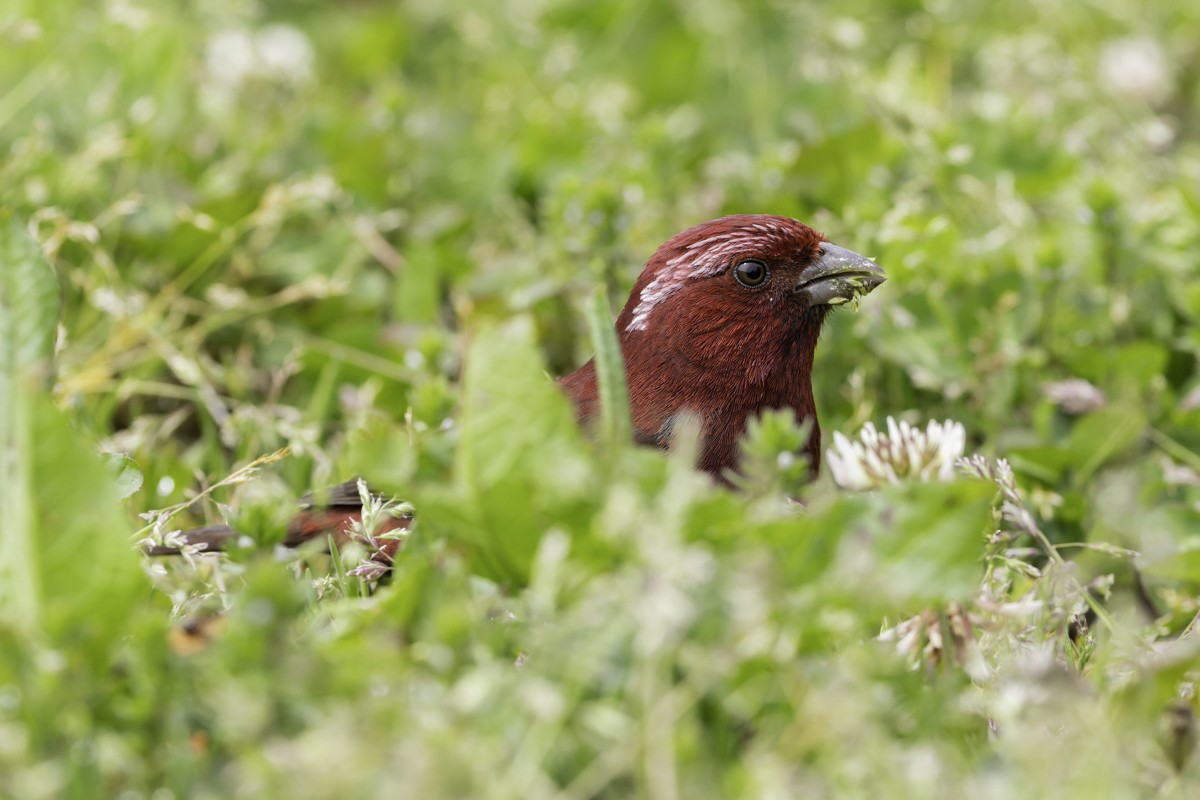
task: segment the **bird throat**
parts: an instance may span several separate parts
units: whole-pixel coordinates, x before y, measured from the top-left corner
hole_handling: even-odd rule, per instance
[[[680,358],[678,348],[659,349],[648,345],[648,337],[629,337],[623,344],[630,395],[631,416],[639,441],[670,449],[674,425],[681,415],[690,415],[699,422],[702,438],[698,467],[725,483],[727,471],[736,471],[741,458],[739,441],[751,420],[770,409],[791,409],[798,424],[812,420],[806,452],[814,476],[819,467],[820,441],[812,383],[813,358],[820,329],[819,320],[815,323],[773,338],[768,346],[747,349],[742,353],[724,353],[719,359],[707,360]]]

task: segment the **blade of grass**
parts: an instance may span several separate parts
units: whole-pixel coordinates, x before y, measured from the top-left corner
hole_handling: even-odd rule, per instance
[[[599,390],[601,411],[600,440],[609,452],[631,440],[632,434],[628,403],[628,397],[622,353],[614,327],[606,295],[601,288],[594,294],[587,310],[588,327],[595,350],[594,362]]]

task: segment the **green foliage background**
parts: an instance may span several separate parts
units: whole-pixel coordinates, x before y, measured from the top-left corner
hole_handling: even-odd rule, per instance
[[[499,0],[495,2],[6,1],[0,8],[0,502],[0,793],[13,797],[446,796],[476,797],[1187,796],[1196,786],[1192,620],[1200,581],[1200,4],[1187,0],[1074,3]],[[715,490],[686,460],[620,445],[619,419],[601,443],[586,441],[551,382],[596,351],[587,323],[620,306],[648,254],[675,231],[724,213],[793,215],[885,266],[891,279],[854,314],[835,314],[820,345],[815,379],[824,430],[853,433],[864,421],[958,419],[968,431],[968,451],[1011,461],[1021,494],[1001,518],[996,482],[907,483],[864,495],[838,491],[826,477],[801,491],[786,458],[798,432],[770,417],[754,430],[743,491]],[[359,473],[414,503],[419,522],[390,581],[373,594],[318,551],[289,568],[269,557],[287,511],[302,491]],[[164,530],[230,518],[253,542],[230,558],[138,563],[139,512]],[[931,618],[916,656],[874,636],[903,618]],[[1045,387],[1072,377],[1091,382],[1105,401],[1075,408]],[[286,446],[292,456],[250,474],[239,467]],[[1091,600],[1100,613],[1082,636],[1067,633]],[[977,627],[955,640],[964,607]]]

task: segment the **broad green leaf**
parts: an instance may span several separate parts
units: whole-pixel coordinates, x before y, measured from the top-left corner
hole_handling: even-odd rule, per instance
[[[1200,584],[1200,548],[1188,548],[1164,557],[1145,562],[1141,569],[1144,575],[1154,577],[1187,582],[1194,584]]]
[[[32,451],[29,455],[32,481],[31,500],[35,515],[29,530],[42,612],[42,630],[58,641],[98,642],[91,656],[105,657],[100,645],[110,644],[121,635],[134,605],[147,589],[130,536],[132,530],[123,510],[120,492],[109,471],[45,394],[30,397]]]
[[[555,384],[547,379],[534,343],[533,328],[528,319],[520,318],[476,335],[468,354],[464,378],[462,429],[457,466],[459,477],[476,489],[494,485],[512,476],[515,467],[530,466],[536,470],[546,454],[544,449],[558,439],[578,439],[576,426],[567,400]]]
[[[40,248],[13,219],[0,217],[0,387],[20,376],[46,368],[53,353],[56,326],[60,309],[60,289],[54,270],[42,253]]]
[[[39,248],[14,220],[0,218],[0,518],[6,522],[0,528],[0,621],[29,631],[38,627],[40,614],[40,593],[36,535],[38,516],[34,503],[36,475],[32,464],[35,452],[46,447],[32,432],[31,389],[48,370],[59,311],[59,288],[56,275]]]
[[[925,605],[965,600],[977,592],[982,571],[983,543],[991,520],[995,487],[985,483],[962,480],[951,483],[925,483],[891,486],[872,494],[847,497],[844,501],[856,510],[850,519],[840,514],[838,523],[849,527],[842,535],[839,562],[831,574],[835,581],[900,610],[914,611]]]
[[[374,487],[384,490],[398,492],[403,496],[415,470],[417,449],[412,439],[413,433],[403,424],[379,414],[369,416],[362,425],[349,433],[339,475],[364,475]]]
[[[1076,471],[1076,480],[1080,483],[1085,482],[1104,464],[1125,452],[1135,444],[1145,430],[1146,420],[1144,413],[1132,407],[1110,407],[1088,414],[1078,421],[1071,432],[1067,447]]]
[[[1123,521],[1126,528],[1137,537],[1135,541],[1145,555],[1137,561],[1143,575],[1170,580],[1186,582],[1193,585],[1200,585],[1200,540],[1196,535],[1200,530],[1200,511],[1183,504],[1165,504],[1159,507],[1136,514]],[[1168,542],[1173,544],[1168,549],[1162,545]]]
[[[1143,340],[1139,340],[1125,345],[1115,350],[1107,364],[1107,376],[1119,387],[1142,393],[1152,390],[1155,378],[1163,373],[1169,358],[1169,350],[1162,343]]]
[[[566,397],[545,375],[529,321],[521,318],[477,335],[468,353],[462,399],[461,432],[455,465],[455,497],[431,496],[430,501],[447,511],[447,521],[457,534],[475,543],[480,561],[494,578],[523,582],[543,532],[559,514],[566,514],[589,496],[592,466],[583,455],[580,435]],[[435,512],[421,505],[428,519]],[[461,507],[453,511],[446,507],[456,503]]]
[[[1061,351],[1065,367],[1073,374],[1087,379],[1100,386],[1110,398],[1141,398],[1151,389],[1154,376],[1161,374],[1167,363],[1169,355],[1167,348],[1157,342],[1138,340],[1124,345],[1099,348],[1092,346],[1068,346]]]
[[[1070,452],[1062,448],[1050,446],[1011,447],[1007,452],[1007,458],[1017,472],[1029,475],[1040,481],[1052,482],[1058,480],[1062,474],[1072,464]]]
[[[49,370],[59,308],[59,287],[55,273],[36,245],[11,219],[0,225],[0,452],[0,517],[6,521],[0,528],[0,620],[13,628],[82,644],[94,634],[114,637],[127,617],[131,598],[143,587],[113,475],[88,448],[54,406],[41,384]],[[136,469],[121,481],[127,493],[141,478]]]

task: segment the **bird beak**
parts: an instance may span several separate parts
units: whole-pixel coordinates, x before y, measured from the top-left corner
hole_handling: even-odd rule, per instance
[[[801,273],[793,291],[807,301],[808,306],[829,305],[833,306],[853,301],[869,293],[886,280],[886,273],[876,264],[862,255],[827,242],[820,245],[820,258]]]

